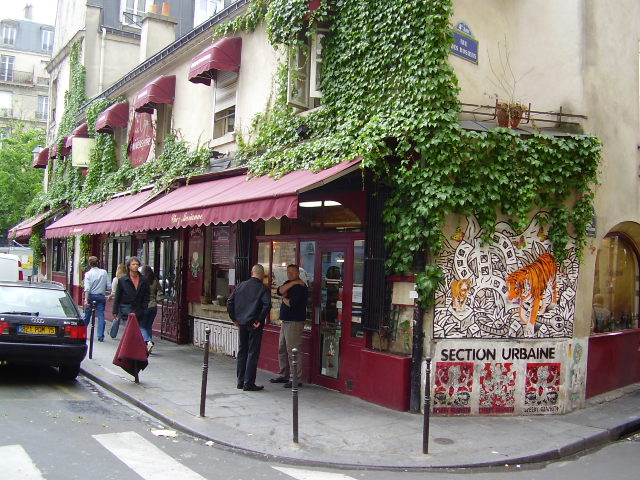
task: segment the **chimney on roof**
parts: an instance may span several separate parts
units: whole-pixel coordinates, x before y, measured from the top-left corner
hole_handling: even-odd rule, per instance
[[[145,14],[142,21],[140,48],[139,60],[142,62],[175,41],[176,37],[176,28],[178,20],[169,16],[151,12]]]
[[[26,4],[24,8],[24,18],[27,20],[32,20],[33,18],[33,6],[30,4]]]

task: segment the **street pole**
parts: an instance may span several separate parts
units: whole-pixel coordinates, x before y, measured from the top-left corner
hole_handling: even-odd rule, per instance
[[[297,374],[298,357],[298,353],[299,353],[297,348],[292,348],[292,364],[293,376],[292,383],[293,421],[293,442],[297,444],[298,443],[298,382],[299,382]]]
[[[200,402],[200,417],[204,417],[205,415],[206,394],[207,386],[208,373],[209,351],[210,334],[211,330],[208,325],[205,329],[205,344],[204,359],[202,369],[201,401]]]
[[[92,359],[93,350],[94,336],[95,323],[96,305],[96,301],[92,302],[91,326],[90,330],[89,351],[89,359]]]
[[[423,438],[423,454],[428,454],[429,432],[430,411],[431,405],[430,385],[431,363],[431,357],[427,357],[426,360],[425,383],[424,408]]]

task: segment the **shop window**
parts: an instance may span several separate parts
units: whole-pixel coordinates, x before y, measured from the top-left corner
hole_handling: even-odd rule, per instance
[[[236,103],[237,85],[238,73],[229,71],[218,71],[217,75],[215,93],[214,122],[214,133],[213,138],[220,138],[235,131]]]
[[[229,288],[229,274],[231,254],[230,246],[231,238],[231,226],[213,226],[212,231],[211,260],[212,266],[212,278],[210,294],[211,298],[220,304],[224,305],[228,296]]]
[[[291,233],[338,232],[353,232],[362,231],[362,223],[359,217],[349,208],[340,202],[332,200],[313,200],[309,201],[299,201],[299,208],[298,219],[288,223],[292,226],[289,229]]]
[[[610,332],[633,328],[638,328],[638,258],[635,249],[625,237],[619,234],[612,234],[603,239],[601,247],[597,252],[594,284],[592,316],[592,333]]]
[[[364,333],[362,326],[362,301],[364,281],[364,274],[365,240],[354,240],[354,260],[353,275],[352,300],[351,338],[364,338]]]
[[[66,239],[54,239],[52,243],[52,271],[57,272],[67,272],[68,259],[67,244]]]
[[[177,290],[179,273],[178,250],[179,244],[178,240],[170,237],[161,237],[156,240],[158,244],[156,250],[157,254],[155,263],[158,267],[155,272],[160,285],[163,290],[166,300],[173,302],[177,300]]]
[[[319,106],[322,94],[320,89],[322,78],[322,43],[325,36],[325,32],[319,32],[305,38],[295,46],[290,48],[289,53],[288,87],[287,92],[287,100],[290,105],[305,110]]]

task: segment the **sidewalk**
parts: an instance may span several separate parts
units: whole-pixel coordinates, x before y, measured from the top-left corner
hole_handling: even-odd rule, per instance
[[[104,343],[94,342],[93,359],[85,358],[82,365],[83,375],[177,429],[245,452],[293,463],[401,468],[452,467],[515,464],[555,459],[615,440],[622,434],[640,428],[640,384],[635,384],[606,398],[592,400],[587,408],[564,415],[517,417],[431,417],[429,455],[422,455],[422,416],[389,410],[348,395],[311,385],[302,386],[299,391],[299,445],[292,443],[291,408],[291,391],[268,381],[274,374],[259,370],[256,383],[266,385],[262,392],[246,392],[236,389],[235,358],[210,354],[206,410],[206,417],[199,418],[203,349],[157,340],[148,368],[140,373],[140,384],[135,384],[131,376],[111,363],[117,346],[117,341],[107,337]]]

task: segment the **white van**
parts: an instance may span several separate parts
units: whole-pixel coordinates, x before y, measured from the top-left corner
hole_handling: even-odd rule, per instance
[[[0,281],[15,281],[24,279],[22,264],[19,257],[17,255],[4,253],[0,253]]]

